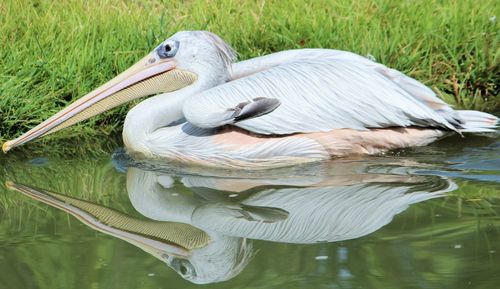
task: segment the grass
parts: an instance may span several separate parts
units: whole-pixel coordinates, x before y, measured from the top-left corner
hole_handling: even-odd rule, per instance
[[[161,41],[177,31],[201,29],[212,31],[221,36],[235,48],[243,59],[286,49],[306,47],[325,47],[352,51],[362,55],[372,55],[380,62],[404,72],[433,88],[439,96],[456,107],[492,111],[500,109],[499,89],[500,77],[500,34],[495,16],[500,16],[500,7],[496,0],[424,1],[362,0],[312,1],[291,0],[287,1],[120,1],[116,0],[98,1],[49,1],[5,0],[0,3],[0,141],[10,139],[29,129],[60,109],[133,64]],[[124,116],[132,103],[54,135],[65,138],[111,134],[120,130]]]

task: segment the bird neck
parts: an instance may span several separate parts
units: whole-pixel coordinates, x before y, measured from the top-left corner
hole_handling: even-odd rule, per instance
[[[124,145],[134,151],[147,151],[146,144],[149,136],[158,129],[166,126],[183,118],[183,104],[187,98],[219,84],[219,81],[211,79],[205,79],[201,78],[195,84],[176,91],[157,95],[146,99],[131,109],[127,115],[124,123],[123,134]]]

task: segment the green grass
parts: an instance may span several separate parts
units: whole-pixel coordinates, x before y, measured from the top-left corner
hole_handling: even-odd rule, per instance
[[[60,109],[125,69],[146,54],[161,41],[177,31],[201,29],[209,30],[221,36],[235,48],[243,59],[286,49],[306,47],[325,47],[352,51],[364,55],[371,54],[380,62],[404,72],[433,88],[439,96],[457,107],[492,111],[500,109],[499,89],[500,77],[499,20],[493,22],[492,16],[500,17],[500,7],[497,0],[415,1],[371,0],[307,1],[296,0],[282,1],[113,1],[45,1],[5,0],[0,2],[0,140],[10,139],[29,129]],[[120,130],[124,116],[132,103],[73,128],[57,133],[55,137],[76,137],[109,134]]]

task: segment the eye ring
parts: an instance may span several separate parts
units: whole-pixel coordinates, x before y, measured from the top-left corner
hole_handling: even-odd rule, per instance
[[[174,258],[170,264],[171,267],[182,276],[185,278],[188,277],[195,277],[197,276],[195,268],[192,265],[188,260],[184,259],[178,259]]]
[[[163,59],[168,58],[174,57],[176,54],[179,46],[179,42],[177,41],[169,41],[165,43],[160,45],[156,50],[157,53],[159,57]]]

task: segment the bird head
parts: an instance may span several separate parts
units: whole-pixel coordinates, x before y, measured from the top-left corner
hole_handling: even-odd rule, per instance
[[[235,58],[235,53],[221,38],[214,34],[206,31],[183,31],[175,34],[163,42],[138,62],[111,80],[84,96],[80,98],[35,127],[13,140],[5,142],[1,148],[4,152],[33,140],[50,134],[107,111],[115,107],[138,98],[163,93],[172,92],[204,82],[220,82],[227,78],[231,63]]]

